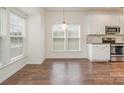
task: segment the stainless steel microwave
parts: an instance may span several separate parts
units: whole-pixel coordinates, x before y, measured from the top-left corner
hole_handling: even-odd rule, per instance
[[[105,26],[105,33],[108,34],[119,34],[120,32],[120,27],[118,26]]]

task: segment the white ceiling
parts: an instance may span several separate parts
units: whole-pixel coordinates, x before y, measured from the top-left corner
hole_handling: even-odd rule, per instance
[[[114,12],[113,11],[117,12],[122,13],[122,8],[118,7],[112,7],[114,8],[110,7],[64,7],[65,12],[66,10],[66,12],[70,11],[74,12],[72,11],[96,11],[94,12],[101,11],[105,11],[112,12],[110,11]],[[41,7],[19,7],[17,8],[29,15],[39,15],[43,10],[48,11],[62,11],[63,9],[62,7],[43,7],[45,8]]]
[[[28,15],[37,15],[41,14],[41,13],[43,10],[43,8],[39,7],[18,7],[16,8],[24,12]]]
[[[122,8],[118,7],[64,7],[65,12],[66,11],[122,11]],[[62,11],[64,9],[62,7],[45,7],[44,9],[47,11]]]

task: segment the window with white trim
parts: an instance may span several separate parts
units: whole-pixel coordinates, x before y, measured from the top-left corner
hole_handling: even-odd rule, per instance
[[[3,63],[2,62],[2,58],[1,57],[2,53],[1,50],[1,45],[2,41],[1,38],[2,40],[1,33],[1,29],[2,31],[1,26],[1,7],[0,9],[0,67],[1,67]]]
[[[9,15],[9,33],[10,37],[11,51],[11,59],[16,58],[22,56],[23,56],[23,55],[24,50],[23,52],[24,48],[23,50],[24,46],[24,42],[25,28],[26,27],[25,24],[25,18],[22,17],[12,12],[10,12]]]
[[[66,29],[67,30],[63,31],[62,24],[55,24],[52,29],[52,34],[53,46],[53,50],[56,51],[80,51],[80,25],[76,24],[68,24]]]

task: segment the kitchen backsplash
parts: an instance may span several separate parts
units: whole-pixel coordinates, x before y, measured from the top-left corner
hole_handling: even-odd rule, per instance
[[[103,43],[102,40],[102,38],[115,38],[115,43],[124,43],[124,34],[116,35],[106,35],[102,34],[104,35],[100,34],[102,35],[94,34],[90,34],[92,35],[88,35],[87,38],[87,42],[88,44],[97,43],[95,44],[99,43]]]

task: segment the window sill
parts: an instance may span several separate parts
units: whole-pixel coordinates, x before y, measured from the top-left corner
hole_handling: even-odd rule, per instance
[[[22,55],[18,56],[13,58],[11,58],[11,62],[15,62],[25,57]]]
[[[80,52],[82,50],[72,50],[68,51],[70,50],[61,51],[57,50],[59,51],[56,50],[52,52],[58,53],[61,52],[59,53],[63,53],[66,52],[64,53],[71,52]]]
[[[3,65],[2,62],[1,64],[0,62],[0,69]]]
[[[15,37],[19,38],[23,38],[25,36],[22,36],[12,35],[9,37],[13,38],[17,38]]]
[[[20,44],[21,45],[14,45],[10,47],[12,48],[22,48],[24,46]]]
[[[11,61],[10,62],[6,64],[2,64],[0,67],[0,69],[2,69],[8,66],[9,65],[14,63],[26,57],[27,56],[20,55],[22,56],[19,56],[15,58],[11,59]]]

